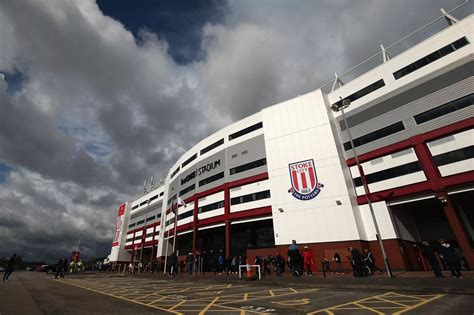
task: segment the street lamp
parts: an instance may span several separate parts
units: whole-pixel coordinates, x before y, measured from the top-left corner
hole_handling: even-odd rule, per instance
[[[147,222],[149,209],[150,199],[148,199],[147,202],[147,206],[145,215],[144,228],[144,238],[142,235],[142,239],[140,253],[140,263],[143,267],[143,263],[142,260],[144,244],[146,240],[147,236]]]
[[[331,109],[336,112],[340,111],[344,122],[349,139],[351,146],[353,155],[355,159],[357,167],[359,171],[364,190],[365,195],[370,211],[376,232],[376,236],[378,240],[381,250],[384,261],[385,266],[389,277],[393,277],[389,262],[386,254],[381,236],[376,218],[371,201],[369,195],[370,194],[367,183],[363,175],[362,168],[360,164],[358,156],[355,148],[350,130],[345,115],[344,109],[350,106],[351,102],[350,99],[343,99],[340,97],[341,102],[338,104],[336,103],[331,106]]]

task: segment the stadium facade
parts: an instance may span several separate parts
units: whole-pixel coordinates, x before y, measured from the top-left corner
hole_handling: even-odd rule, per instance
[[[370,248],[380,263],[382,258],[368,202],[372,205],[386,251],[393,270],[421,270],[425,268],[418,249],[419,241],[426,240],[432,242],[445,238],[458,248],[468,266],[474,267],[474,169],[474,94],[474,49],[474,15],[470,15],[433,35],[391,59],[383,52],[384,62],[345,84],[337,77],[331,91],[317,90],[269,107],[222,129],[198,143],[184,154],[170,169],[162,185],[137,199],[120,205],[110,260],[117,262],[127,262],[162,257],[172,251],[176,215],[176,249],[184,255],[193,250],[223,250],[226,256],[285,253],[293,239],[312,250],[318,262],[331,257],[336,250],[345,261],[347,247]],[[346,123],[340,112],[331,110],[341,106],[343,99],[351,102],[345,110]],[[171,206],[179,197],[187,204],[174,213]],[[349,130],[362,168],[357,167],[350,140]],[[367,182],[368,194],[364,190],[363,181]]]

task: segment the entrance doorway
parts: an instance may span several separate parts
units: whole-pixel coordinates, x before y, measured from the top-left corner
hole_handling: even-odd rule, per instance
[[[401,250],[408,270],[424,270],[424,266],[419,248],[420,241],[427,241],[435,248],[439,246],[438,240],[443,238],[456,248],[461,252],[458,242],[445,214],[441,202],[434,197],[426,199],[413,201],[389,206],[394,222],[398,237],[401,241]]]
[[[225,226],[220,226],[222,227],[217,227],[209,229],[202,229],[197,231],[197,249],[203,251],[203,250],[209,252],[213,249],[213,252],[219,252],[221,249],[225,254]]]

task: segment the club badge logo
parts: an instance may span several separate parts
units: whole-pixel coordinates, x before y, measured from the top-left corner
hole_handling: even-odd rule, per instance
[[[308,160],[302,161],[289,164],[289,171],[291,182],[292,187],[287,191],[290,193],[296,198],[300,200],[310,200],[316,197],[320,192],[324,185],[318,182],[314,161],[312,158]]]

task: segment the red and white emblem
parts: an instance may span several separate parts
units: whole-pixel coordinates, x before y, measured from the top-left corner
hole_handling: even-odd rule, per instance
[[[315,197],[319,194],[320,190],[323,186],[318,181],[314,162],[313,158],[308,160],[302,161],[289,164],[289,170],[291,181],[292,187],[288,192],[292,194],[295,198],[302,200],[307,200],[311,199]]]

